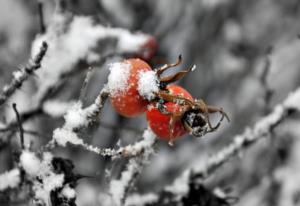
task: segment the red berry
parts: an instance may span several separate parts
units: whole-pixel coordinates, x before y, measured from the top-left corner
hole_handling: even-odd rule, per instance
[[[176,121],[173,130],[173,134],[170,127],[170,125],[171,115],[167,115],[160,112],[155,104],[154,103],[148,108],[147,115],[147,120],[152,131],[160,138],[169,141],[169,140],[177,138],[187,133],[180,119]],[[189,100],[193,100],[193,98],[190,93],[181,87],[173,84],[174,85],[168,85],[166,88],[170,93],[174,95],[183,97]],[[168,102],[163,104],[168,112],[172,114],[177,113],[184,110],[183,106],[176,103],[170,102]]]
[[[158,48],[158,44],[156,40],[153,36],[149,36],[149,38],[146,42],[146,43],[143,44],[139,53],[139,57],[145,60],[146,61],[150,61],[155,55]]]
[[[111,74],[109,77],[108,86],[111,91],[111,86],[114,90],[117,87],[121,88],[119,90],[111,92],[110,99],[113,106],[118,113],[126,117],[134,117],[146,111],[147,106],[149,102],[142,96],[140,94],[138,90],[139,76],[141,72],[152,71],[151,67],[147,63],[140,59],[128,59],[123,62],[118,64],[118,66],[126,67],[124,74],[119,74],[115,75],[113,69],[120,69],[116,67],[111,67]],[[121,78],[125,78],[123,82],[119,82]],[[123,85],[117,85],[119,84],[125,84]],[[127,77],[123,77],[127,75]],[[126,75],[125,73],[128,72]]]

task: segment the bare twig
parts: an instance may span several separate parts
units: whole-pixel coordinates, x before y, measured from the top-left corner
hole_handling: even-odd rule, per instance
[[[38,9],[39,17],[40,29],[40,33],[43,34],[46,32],[46,28],[44,22],[43,6],[43,2],[39,1],[38,2]]]
[[[271,89],[268,83],[267,79],[269,75],[271,66],[271,62],[270,55],[272,54],[272,50],[271,46],[268,50],[266,55],[264,65],[265,63],[260,79],[260,81],[265,91],[264,98],[264,106],[265,104],[264,114],[268,114],[270,111],[270,102],[274,92],[273,89]]]
[[[13,103],[12,105],[17,118],[18,123],[20,132],[20,137],[21,147],[22,149],[26,148],[24,146],[24,132],[22,124],[19,113],[17,109],[17,107],[16,103]]]
[[[89,68],[86,74],[83,84],[81,88],[79,100],[82,102],[86,99],[86,93],[87,85],[91,77],[92,71],[93,71],[93,67],[89,67]]]
[[[41,62],[46,53],[47,49],[48,46],[46,42],[43,42],[39,52],[34,58],[32,62],[30,61],[28,65],[20,70],[20,71],[15,72],[13,78],[11,82],[3,88],[1,93],[0,94],[0,106],[4,104],[6,101],[16,90],[17,89],[21,87],[23,82],[30,76],[33,72],[41,67]]]

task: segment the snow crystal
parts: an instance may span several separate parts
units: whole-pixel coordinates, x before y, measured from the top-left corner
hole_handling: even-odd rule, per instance
[[[75,104],[73,101],[69,102],[64,102],[56,100],[47,100],[43,105],[43,111],[49,115],[53,117],[59,117],[64,115],[71,106]]]
[[[69,142],[76,145],[82,145],[84,144],[82,139],[79,138],[76,133],[70,130],[63,128],[58,128],[54,130],[53,134],[53,138],[57,144],[58,144],[62,146],[67,146],[65,145]]]
[[[20,182],[20,173],[19,169],[15,168],[2,174],[0,174],[0,191],[2,191],[8,188],[13,188],[17,186]]]
[[[28,151],[24,150],[26,151],[23,151],[20,157],[20,163],[22,167],[28,175],[35,176],[39,174],[41,161],[40,160],[33,152]]]
[[[158,79],[156,73],[153,71],[142,71],[139,73],[138,88],[139,94],[144,97],[148,100],[152,100],[155,96],[155,92],[156,94],[159,90]]]
[[[75,198],[76,194],[76,191],[68,185],[66,185],[61,192],[62,195],[68,199],[70,199]]]
[[[131,68],[131,65],[123,62],[124,63],[114,63],[109,66],[110,73],[108,77],[108,82],[107,84],[108,90],[112,96],[113,96],[121,92],[126,92],[126,91],[128,87],[128,80]]]

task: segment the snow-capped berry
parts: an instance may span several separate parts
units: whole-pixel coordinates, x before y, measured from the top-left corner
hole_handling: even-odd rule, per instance
[[[152,96],[151,92],[158,90],[158,86],[155,82],[155,74],[147,63],[140,59],[128,59],[123,62],[114,64],[110,68],[111,72],[108,78],[108,90],[109,88],[111,102],[116,111],[120,114],[127,117],[134,117],[146,111],[147,106],[149,102],[148,102],[146,98],[150,98]],[[155,88],[150,89],[154,86]]]
[[[169,141],[177,138],[187,133],[187,132],[181,120],[182,119],[174,119],[175,123],[170,128],[172,115],[176,115],[176,113],[180,113],[184,110],[184,106],[180,104],[180,102],[175,103],[173,102],[163,102],[161,106],[160,103],[154,103],[149,106],[146,114],[149,125],[153,132],[160,138]],[[173,84],[166,87],[167,91],[172,95],[182,97],[189,100],[193,100],[191,94],[181,87]],[[164,109],[164,112],[160,111]],[[170,113],[168,114],[162,114],[164,113]],[[165,108],[158,108],[163,107]]]

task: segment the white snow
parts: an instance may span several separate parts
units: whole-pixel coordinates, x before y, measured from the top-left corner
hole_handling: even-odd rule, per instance
[[[18,71],[13,72],[13,75],[14,79],[18,80],[16,81],[21,81],[21,80],[25,74],[20,70]]]
[[[152,203],[156,201],[157,201],[158,197],[156,194],[152,193],[150,193],[143,195],[135,194],[131,195],[126,199],[125,206],[143,206],[147,204]]]
[[[117,62],[119,63],[113,63],[109,65],[110,75],[109,73],[107,87],[110,94],[111,95],[113,96],[119,93],[121,93],[126,92],[126,91],[128,88],[128,79],[130,75],[131,65],[127,63],[121,62]]]
[[[61,146],[66,146],[66,145],[68,142],[73,144],[76,145],[82,145],[84,144],[82,139],[79,138],[76,133],[71,130],[70,130],[63,128],[58,128],[54,130],[53,134],[53,138],[57,144],[59,144]]]
[[[129,155],[134,156],[139,154],[143,151],[147,151],[151,150],[151,148],[155,142],[156,138],[155,134],[149,129],[147,131],[146,129],[143,135],[143,139],[142,140],[135,143],[131,145],[126,146],[119,149],[118,151]]]
[[[140,171],[141,170],[140,166],[135,159],[131,159],[129,162],[126,170],[122,172],[121,177],[119,180],[112,180],[110,183],[110,188],[109,190],[113,200],[115,201],[117,205],[121,205],[121,201],[124,197],[126,188],[129,187],[131,181],[135,173]]]
[[[75,102],[73,101],[68,102],[64,102],[57,100],[49,100],[45,102],[44,101],[43,107],[43,111],[47,114],[55,118],[58,117],[60,117],[64,115],[73,104],[74,106]]]
[[[46,34],[37,36],[32,45],[32,55],[34,56],[39,50],[42,41],[46,41],[49,45],[47,53],[42,62],[42,69],[37,71],[39,87],[39,92],[37,97],[41,97],[48,88],[54,86],[59,80],[61,75],[74,69],[76,64],[81,60],[88,60],[94,62],[99,59],[102,55],[95,55],[94,49],[100,40],[104,41],[105,39],[110,38],[116,39],[117,43],[115,51],[118,53],[130,52],[128,53],[136,52],[138,53],[143,45],[148,41],[149,35],[141,33],[132,33],[125,29],[117,28],[105,27],[101,25],[95,25],[92,18],[84,16],[75,16],[70,24],[67,32],[62,32],[61,29],[57,29],[65,26],[66,20],[59,18],[54,18],[58,15],[54,15],[52,24],[54,25],[49,27]]]
[[[297,89],[297,90],[290,94],[289,95],[285,101],[284,104],[285,107],[293,108],[298,110],[299,112],[300,110],[300,88]]]
[[[142,71],[139,73],[138,80],[138,90],[140,95],[144,97],[148,100],[152,100],[155,96],[155,92],[156,94],[159,90],[159,86],[158,81],[159,83],[156,73],[153,71]]]
[[[154,151],[153,146],[154,142],[153,140],[155,137],[154,133],[149,129],[148,129],[144,131],[143,137],[146,142],[152,143],[152,144],[145,147],[142,155],[138,157],[130,159],[126,169],[122,173],[120,179],[111,180],[110,184],[109,191],[112,197],[112,198],[116,205],[121,205],[122,201],[125,196],[125,191],[126,193],[127,188],[131,187],[131,182],[136,175],[140,173],[142,169],[144,164],[148,163],[149,158],[150,156]]]
[[[116,32],[120,31],[119,32],[118,40],[119,39],[117,46],[117,50],[122,52],[135,52],[139,51],[144,44],[149,40],[150,36],[146,34],[142,33],[130,33],[129,31],[121,29],[116,29]]]
[[[58,174],[54,173],[53,168],[51,163],[53,157],[51,153],[47,152],[43,153],[43,158],[39,159],[34,153],[26,150],[24,150],[20,157],[20,163],[28,176],[32,179],[35,198],[36,199],[44,204],[49,205],[50,192],[55,189],[62,186],[64,179],[64,174]]]
[[[62,195],[68,199],[71,199],[76,197],[76,193],[75,189],[71,188],[69,185],[69,183],[67,186],[66,184],[61,192]]]
[[[39,158],[37,158],[35,154],[29,151],[25,150],[24,150],[20,156],[20,163],[22,167],[28,175],[35,176],[39,174],[41,162]]]
[[[173,182],[174,183],[170,185],[166,187],[165,186],[165,190],[177,195],[182,196],[188,193],[189,189],[189,180],[190,172],[189,170],[185,170],[182,175]]]
[[[81,102],[77,102],[68,110],[64,117],[65,121],[65,123],[64,127],[70,129],[76,128],[81,126],[85,126],[88,124],[87,119],[88,114],[82,108],[82,104]]]
[[[17,168],[7,171],[2,174],[0,174],[0,191],[2,191],[8,188],[14,188],[18,186],[20,182],[20,170]]]

